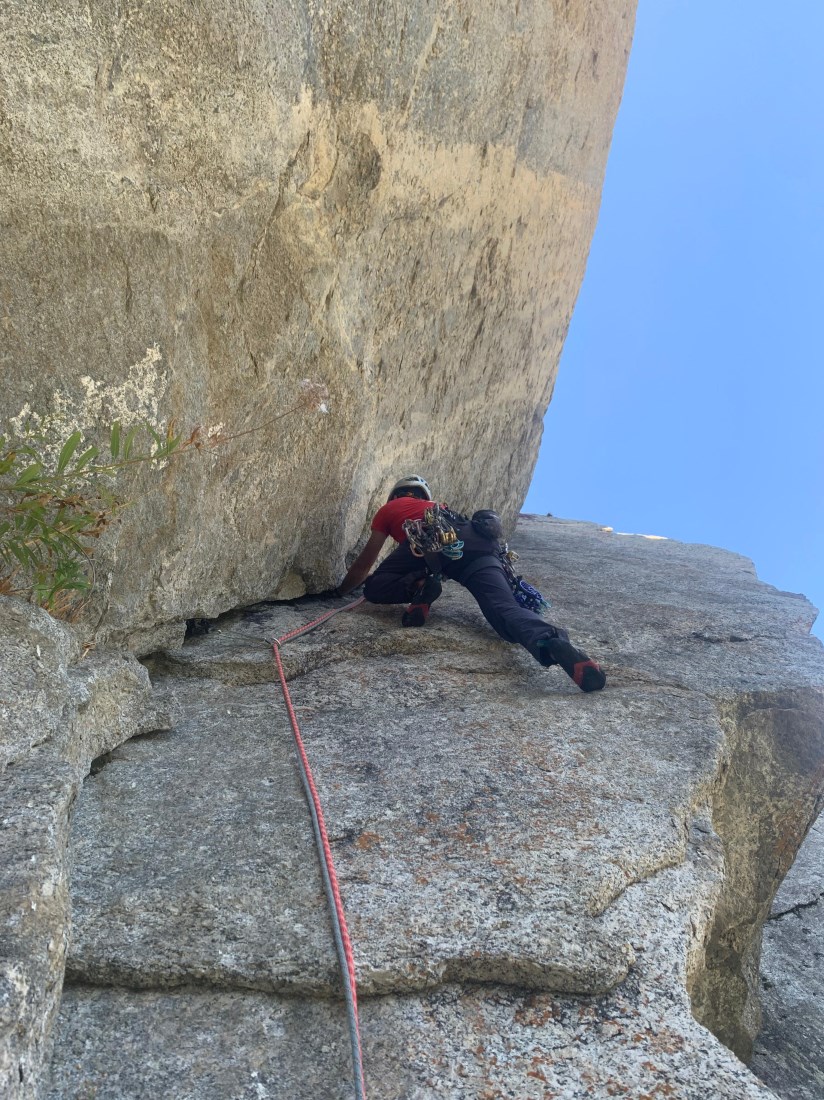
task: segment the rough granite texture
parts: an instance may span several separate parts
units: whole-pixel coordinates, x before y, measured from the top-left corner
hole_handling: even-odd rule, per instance
[[[511,515],[528,485],[568,323],[584,271],[632,36],[636,0],[419,0],[413,5],[355,0],[203,0],[136,0],[115,4],[56,4],[48,0],[4,0],[0,22],[0,327],[3,380],[0,422],[28,407],[85,428],[142,417],[234,432],[269,426],[215,451],[192,454],[160,472],[126,476],[125,495],[136,502],[99,545],[97,575],[109,578],[88,613],[100,639],[127,640],[142,653],[169,640],[185,618],[213,615],[277,592],[289,596],[331,588],[394,477],[422,466],[455,504],[482,498]],[[298,381],[309,376],[329,385],[331,415],[271,420],[294,402]]]
[[[784,1100],[819,1100],[824,1094],[824,897],[824,817],[819,817],[775,897],[769,920],[764,924],[761,973],[761,998],[763,1009],[763,1027],[756,1041],[752,1064],[755,1071]]]
[[[83,653],[75,632],[43,611],[7,597],[0,597],[0,826],[0,1094],[5,1098],[34,1096],[62,986],[69,919],[67,851],[71,808],[93,758],[139,733],[168,724],[168,716],[152,695],[146,670],[130,655]]]
[[[362,606],[284,648],[286,668],[325,810],[353,940],[360,988],[369,1094],[382,1100],[444,1096],[538,1098],[676,1097],[739,1100],[772,1095],[704,1025],[746,1055],[757,1025],[758,949],[773,893],[819,807],[824,756],[824,652],[808,633],[814,611],[804,599],[760,584],[747,560],[715,549],[624,535],[586,524],[522,517],[516,539],[527,575],[553,598],[552,617],[606,665],[608,690],[584,696],[559,669],[542,670],[524,651],[497,640],[465,591],[449,584],[425,630],[402,630],[397,609]],[[343,1098],[351,1095],[348,1052],[335,961],[312,841],[267,641],[334,605],[307,599],[292,605],[264,605],[222,618],[216,630],[150,663],[157,689],[181,708],[171,731],[131,742],[99,759],[78,803],[71,839],[73,925],[65,991],[51,1072],[49,1099],[169,1096],[205,1100],[235,1097]]]

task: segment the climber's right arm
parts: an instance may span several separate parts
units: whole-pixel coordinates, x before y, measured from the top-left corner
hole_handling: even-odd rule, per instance
[[[379,531],[373,531],[364,548],[352,564],[338,589],[339,595],[345,595],[364,582],[376,561],[388,535]]]

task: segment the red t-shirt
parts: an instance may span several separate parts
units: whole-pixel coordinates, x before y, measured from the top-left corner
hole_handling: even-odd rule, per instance
[[[382,506],[374,517],[371,526],[372,531],[376,531],[390,536],[398,543],[406,541],[407,537],[402,525],[408,519],[418,520],[422,518],[426,510],[431,506],[432,502],[412,497],[398,497]]]

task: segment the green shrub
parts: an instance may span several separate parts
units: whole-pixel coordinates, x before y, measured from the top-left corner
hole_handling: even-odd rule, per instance
[[[129,501],[125,498],[122,472],[133,466],[160,467],[186,453],[224,445],[233,439],[263,430],[284,417],[300,411],[326,411],[327,390],[321,384],[303,380],[296,403],[266,423],[228,435],[221,430],[204,431],[198,426],[186,436],[177,433],[173,420],[165,431],[158,431],[146,421],[130,425],[125,431],[118,421],[94,434],[107,440],[103,445],[91,441],[88,433],[75,429],[65,439],[56,434],[55,420],[32,413],[23,424],[15,420],[0,438],[0,594],[18,596],[36,603],[61,617],[72,617],[82,605],[95,583],[94,551],[97,540]]]
[[[162,463],[186,445],[171,427],[164,436],[146,423],[132,425],[125,433],[117,421],[105,432],[109,439],[105,453],[77,429],[56,448],[51,435],[39,429],[40,417],[34,417],[19,435],[0,436],[0,593],[25,597],[54,612],[67,611],[78,593],[88,593],[94,582],[94,543],[126,503],[117,489],[117,474],[129,465]]]

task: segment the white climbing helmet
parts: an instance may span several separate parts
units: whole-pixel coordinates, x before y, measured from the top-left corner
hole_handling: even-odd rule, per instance
[[[411,475],[400,480],[395,484],[389,494],[388,501],[390,501],[398,494],[406,490],[414,490],[424,495],[425,499],[432,500],[433,498],[431,491],[426,481],[418,475]]]

